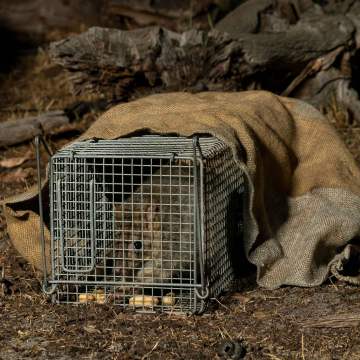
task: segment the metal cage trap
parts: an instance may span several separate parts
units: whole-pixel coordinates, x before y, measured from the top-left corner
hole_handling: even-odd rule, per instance
[[[50,273],[44,272],[44,291],[50,293],[54,303],[81,303],[86,302],[109,303],[144,312],[158,311],[188,313],[199,313],[203,311],[210,298],[216,297],[225,290],[229,289],[234,279],[234,266],[232,256],[241,232],[242,195],[244,191],[243,172],[235,162],[230,148],[216,137],[169,137],[149,135],[115,140],[92,140],[73,143],[51,156],[49,168],[51,253]],[[39,182],[40,186],[39,140],[37,145]],[[42,231],[43,253],[45,262],[45,243]],[[39,217],[43,218],[41,205]]]

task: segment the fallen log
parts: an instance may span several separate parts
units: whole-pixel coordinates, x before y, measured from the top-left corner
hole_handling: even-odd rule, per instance
[[[68,116],[67,117],[63,111],[51,111],[40,115],[26,118],[8,121],[0,124],[0,147],[5,147],[21,143],[32,139],[36,136],[42,134],[47,134],[69,125],[70,123]]]
[[[108,108],[112,103],[110,101],[103,99],[95,99],[91,101],[76,101],[70,104],[63,110],[59,110],[42,113],[36,116],[31,116],[20,119],[12,120],[0,123],[0,148],[17,144],[31,140],[37,135],[44,135],[57,136],[81,131],[83,125],[79,124],[79,122],[84,116],[90,112],[101,112]]]
[[[181,90],[195,86],[201,81],[209,90],[240,90],[258,87],[280,93],[286,88],[294,77],[300,73],[309,62],[338,48],[348,50],[352,43],[355,28],[351,20],[345,16],[324,15],[320,18],[304,18],[286,32],[251,34],[241,34],[236,39],[224,33],[215,30],[208,32],[193,30],[180,34],[158,27],[154,27],[131,31],[94,27],[83,33],[51,44],[50,54],[54,62],[62,66],[69,71],[75,93],[99,93],[108,98],[117,98],[122,99],[140,88],[150,90]]]
[[[51,44],[50,49],[51,58],[68,72],[75,94],[86,93],[95,93],[115,103],[156,92],[184,90],[196,92],[205,90],[230,91],[261,89],[306,100],[321,109],[333,106],[334,101],[352,116],[359,117],[360,104],[352,77],[352,68],[359,56],[360,40],[360,3],[348,0],[340,5],[330,0],[321,7],[309,0],[247,0],[220,21],[212,31],[208,32],[194,29],[183,33],[178,33],[159,27],[152,27],[130,31],[96,27],[83,33]]]

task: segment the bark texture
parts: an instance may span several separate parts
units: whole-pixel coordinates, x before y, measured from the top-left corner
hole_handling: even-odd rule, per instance
[[[350,3],[340,8],[321,7],[307,0],[289,1],[263,0],[248,0],[226,17],[210,32],[195,29],[179,33],[160,27],[152,27],[129,31],[108,28],[94,27],[83,33],[51,44],[50,51],[53,60],[69,72],[75,93],[93,92],[118,101],[150,92],[180,90],[196,91],[203,90],[230,90],[263,89],[290,96],[297,96],[320,106],[331,90],[344,103],[355,100],[357,93],[343,90],[351,87],[351,62],[356,53],[360,42],[358,29],[360,24],[356,15],[360,13],[360,6]]]

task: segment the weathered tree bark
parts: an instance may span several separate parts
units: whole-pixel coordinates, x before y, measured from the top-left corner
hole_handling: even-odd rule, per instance
[[[51,44],[50,51],[53,60],[71,72],[75,92],[92,92],[101,93],[107,97],[124,97],[135,88],[154,87],[176,90],[196,86],[200,82],[210,89],[237,90],[258,87],[278,92],[284,90],[293,78],[311,61],[339,47],[349,48],[355,29],[354,25],[346,16],[339,16],[324,16],[319,20],[310,18],[299,22],[287,31],[278,33],[242,34],[235,39],[224,33],[214,30],[208,33],[201,31],[193,30],[180,34],[156,27],[148,28],[132,31],[123,31],[114,29],[92,28],[82,34]]]
[[[286,31],[289,27],[297,22],[303,13],[312,9],[315,6],[311,0],[288,0],[284,1],[278,0],[249,0],[244,2],[226,16],[216,24],[216,28],[220,31],[226,32],[230,35],[235,38],[244,33],[278,32],[282,31]]]
[[[334,93],[337,100],[353,113],[357,113],[360,106],[356,91],[351,88],[351,62],[360,47],[360,5],[350,0],[340,6],[330,3],[325,7],[321,7],[308,0],[248,0],[226,17],[210,33],[194,29],[180,34],[157,26],[131,31],[95,27],[81,34],[51,44],[50,51],[53,60],[69,72],[75,93],[97,93],[107,99],[118,101],[154,92],[181,90],[195,91],[206,90],[228,90],[265,89],[280,94],[301,98],[321,108],[327,106]]]
[[[0,124],[0,148],[25,142],[31,140],[37,135],[42,135],[57,136],[81,131],[83,126],[79,122],[83,117],[86,114],[90,112],[101,112],[108,108],[112,103],[104,99],[96,99],[91,101],[76,101],[70,104],[63,110],[58,110],[42,113],[36,116],[26,117],[21,119],[11,120],[1,123]]]
[[[360,103],[357,92],[353,87],[352,63],[356,62],[355,55],[359,59],[360,39],[360,3],[355,0],[345,0],[340,2],[333,0],[325,1],[322,6],[314,4],[312,0],[290,0],[286,1],[276,0],[248,0],[229,14],[217,24],[216,28],[230,34],[234,39],[242,38],[244,32],[255,33],[267,32],[280,33],[286,31],[292,31],[304,22],[311,21],[317,21],[322,22],[325,15],[343,15],[351,21],[353,29],[351,39],[344,43],[343,47],[339,46],[331,50],[328,43],[323,45],[329,46],[329,52],[308,62],[299,74],[295,77],[281,94],[285,96],[293,96],[307,101],[320,108],[337,107],[343,112],[349,112],[353,119],[357,117],[360,125]],[[330,28],[323,28],[325,41],[332,36],[336,37],[338,33]],[[334,29],[342,24],[334,22]],[[309,39],[313,42],[313,37],[309,33]],[[285,44],[279,44],[280,48]]]
[[[4,147],[21,143],[32,139],[36,136],[42,134],[47,134],[58,130],[61,131],[61,128],[70,124],[69,119],[63,111],[51,111],[37,116],[21,119],[9,121],[0,124],[0,147]]]

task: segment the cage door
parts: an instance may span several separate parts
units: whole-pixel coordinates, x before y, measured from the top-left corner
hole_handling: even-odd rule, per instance
[[[71,191],[63,189],[60,178],[56,183],[56,200],[58,220],[59,226],[58,230],[59,238],[58,240],[60,253],[60,258],[62,271],[74,273],[87,273],[92,271],[95,267],[96,258],[95,249],[95,214],[94,193],[95,191],[94,180],[90,180],[87,186],[87,191]]]

